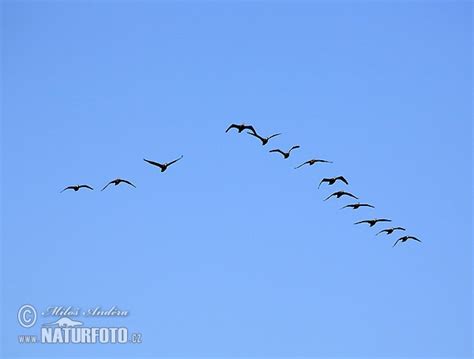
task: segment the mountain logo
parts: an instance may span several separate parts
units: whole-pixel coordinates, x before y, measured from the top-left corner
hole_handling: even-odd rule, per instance
[[[73,320],[67,317],[63,317],[52,323],[44,323],[43,326],[50,327],[55,327],[66,328],[82,326],[83,324],[82,322]]]

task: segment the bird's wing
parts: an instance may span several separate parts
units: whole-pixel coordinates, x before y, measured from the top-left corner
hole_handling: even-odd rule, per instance
[[[349,204],[347,205],[346,205],[340,208],[341,209],[347,208],[350,207],[354,207],[354,205],[353,204]]]
[[[376,219],[376,222],[390,222],[393,220],[385,219]]]
[[[180,157],[168,163],[167,162],[167,166],[169,166],[175,163],[183,158],[183,155],[180,156]]]
[[[384,229],[380,231],[375,235],[378,235],[384,232],[387,232],[388,234],[388,230],[386,229]]]
[[[360,206],[368,207],[372,208],[376,208],[375,207],[369,204],[360,204]]]
[[[263,142],[264,140],[265,139],[256,133],[254,132],[248,132],[246,133],[257,138]]]
[[[336,193],[334,193],[329,196],[325,199],[323,200],[325,201],[332,197],[332,196],[336,195],[337,191]]]
[[[394,246],[402,239],[397,239],[392,247],[396,247]]]
[[[121,182],[123,182],[132,186],[136,188],[136,186],[134,184],[127,180],[121,180]]]
[[[307,161],[303,163],[296,167],[294,168],[297,169],[305,165],[310,163],[310,161]]]
[[[162,169],[166,166],[162,164],[157,162],[145,159],[142,159],[146,162],[155,166],[160,167],[158,168]]]
[[[342,176],[340,176],[336,178],[340,180],[343,182],[347,185],[349,184],[347,180]]]
[[[101,191],[105,190],[108,186],[114,182],[115,181],[111,181],[101,189]]]
[[[246,125],[245,124],[244,129],[247,129],[251,131],[256,134],[257,134],[256,130],[255,129],[252,125]]]
[[[406,229],[402,227],[395,227],[392,229],[396,230],[400,230],[405,231]]]
[[[268,140],[274,137],[281,135],[281,133],[275,133],[277,134],[273,134],[267,138]]]
[[[227,129],[225,132],[227,133],[230,129],[234,128],[238,128],[239,127],[235,124],[231,124]]]
[[[370,223],[370,220],[364,220],[354,223],[355,224]]]
[[[413,236],[408,236],[407,239],[412,239],[419,242],[423,242],[417,238]]]
[[[323,178],[320,183],[319,182],[318,188],[320,188],[320,185],[325,182],[329,182],[329,179],[327,178]]]
[[[69,186],[65,187],[62,191],[59,192],[61,193],[69,189],[73,189],[75,187],[73,186]]]
[[[278,149],[273,149],[269,151],[270,153],[273,152],[277,152],[283,155],[284,156],[285,154],[282,150]]]
[[[300,146],[298,145],[294,145],[296,146],[292,146],[289,150],[288,152],[290,153],[292,150],[300,148]]]
[[[318,159],[317,161],[316,159],[316,162],[327,163],[334,163],[331,161]]]
[[[346,194],[346,195],[351,197],[355,199],[357,199],[359,198],[350,193],[346,192],[343,193]]]
[[[91,190],[93,190],[93,188],[91,186],[87,185],[80,185],[79,188],[87,188]]]

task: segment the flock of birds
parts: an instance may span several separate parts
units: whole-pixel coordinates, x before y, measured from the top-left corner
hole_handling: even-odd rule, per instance
[[[240,133],[245,132],[261,141],[262,146],[267,145],[271,139],[281,135],[281,133],[276,133],[266,137],[260,136],[252,125],[242,124],[232,124],[227,128],[226,133],[233,129],[237,130]],[[161,172],[165,172],[170,166],[181,160],[183,155],[169,162],[161,163],[143,158],[146,163],[159,168]],[[319,188],[324,184],[333,185],[339,182],[349,185],[349,183],[344,176],[335,176],[337,177],[322,178],[318,187]],[[392,222],[392,220],[384,218],[376,218],[358,221],[353,224],[357,225],[362,224],[367,224],[372,227],[379,223]],[[333,197],[338,199],[342,197],[347,197],[359,200],[359,198],[353,194],[344,190],[340,190],[333,193],[323,200],[326,201]],[[300,145],[294,145],[286,151],[276,148],[269,151],[271,153],[279,153],[285,159],[289,158],[293,150],[299,149]],[[126,179],[116,178],[107,183],[100,191],[103,191],[112,184],[116,186],[123,183],[136,188],[134,184]],[[322,159],[310,159],[295,167],[296,170],[307,165],[312,166],[318,163],[330,164],[334,162]],[[76,192],[82,189],[94,190],[92,186],[85,184],[71,185],[64,188],[61,193],[67,190],[71,190]],[[340,209],[350,208],[356,210],[362,207],[375,208],[374,206],[368,203],[362,203],[358,202],[345,205]],[[397,231],[406,231],[404,227],[397,226],[383,229],[376,233],[376,236],[383,233],[390,235]],[[418,238],[410,235],[406,235],[399,238],[394,242],[393,247],[400,242],[404,243],[409,240],[421,242]]]
[[[232,124],[227,128],[226,133],[233,129],[237,130],[238,134],[244,131],[248,134],[260,140],[263,146],[267,145],[270,139],[281,135],[281,133],[276,133],[266,137],[259,135],[252,125],[242,124]],[[335,176],[337,177],[322,178],[318,186],[319,189],[324,184],[333,185],[339,182],[349,185],[349,183],[344,176]],[[366,224],[373,228],[377,223],[392,222],[390,219],[382,218],[375,218],[356,222],[355,225]],[[268,152],[273,153],[278,153],[285,159],[289,158],[293,150],[299,149],[300,145],[294,145],[286,151],[278,148],[272,149]],[[340,190],[333,193],[323,200],[326,201],[333,197],[337,198],[346,197],[352,198],[358,200],[359,198],[352,193]],[[295,167],[295,170],[307,165],[312,166],[318,163],[324,164],[330,164],[333,162],[323,159],[310,159]],[[375,208],[372,204],[357,202],[343,206],[341,209],[348,208],[355,210],[362,207]],[[376,235],[384,233],[390,235],[397,231],[407,231],[402,227],[399,226],[382,229]],[[417,238],[410,235],[406,235],[399,238],[394,242],[393,247],[400,242],[404,242],[411,240],[422,242]]]

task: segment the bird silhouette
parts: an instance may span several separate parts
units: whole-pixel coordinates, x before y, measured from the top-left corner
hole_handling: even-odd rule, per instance
[[[267,137],[263,137],[259,135],[255,132],[247,132],[247,134],[248,134],[259,139],[262,143],[263,146],[267,144],[271,138],[281,135],[281,133],[277,133]]]
[[[317,163],[332,163],[334,162],[330,161],[319,159],[311,159],[307,161],[294,168],[297,169],[305,165],[307,165],[311,166]]]
[[[238,131],[238,133],[240,133],[245,130],[249,130],[253,132],[253,133],[257,133],[252,125],[240,124],[232,124],[227,128],[226,133],[233,128],[237,129]]]
[[[354,204],[349,204],[342,207],[340,209],[348,208],[352,208],[353,210],[357,209],[361,207],[366,207],[375,208],[374,206],[366,203],[356,203]]]
[[[120,184],[121,183],[125,183],[136,188],[136,186],[132,183],[130,181],[118,178],[111,181],[101,189],[101,191],[105,190],[110,184],[114,184],[116,186]]]
[[[378,235],[385,232],[388,235],[392,234],[395,230],[405,231],[406,229],[402,227],[393,227],[385,229],[384,229],[378,232],[376,235]]]
[[[65,188],[61,191],[59,192],[61,193],[67,190],[74,190],[76,192],[80,190],[82,188],[86,188],[92,190],[94,189],[90,186],[88,185],[72,185]]]
[[[293,146],[287,151],[289,152],[285,152],[279,149],[273,149],[269,151],[270,153],[275,152],[280,153],[286,160],[289,157],[292,150],[300,148],[299,144],[294,146]]]
[[[391,222],[391,220],[387,219],[372,219],[368,220],[365,220],[354,223],[355,225],[365,223],[369,224],[370,227],[372,227],[379,222]]]
[[[175,163],[183,158],[182,154],[180,157],[170,162],[166,163],[160,163],[153,161],[145,159],[142,159],[146,162],[152,165],[159,167],[161,171],[162,172],[166,171],[169,166]]]
[[[337,191],[332,194],[325,199],[323,200],[325,201],[334,196],[336,196],[336,198],[339,198],[343,196],[347,196],[351,197],[355,199],[358,199],[358,197],[357,197],[352,194],[348,192],[342,191]]]
[[[343,182],[347,185],[349,184],[347,180],[342,176],[337,176],[339,177],[327,178],[323,178],[320,183],[318,187],[319,189],[321,185],[321,184],[326,182],[329,184],[327,185],[332,185],[337,181],[339,180]]]
[[[396,240],[393,246],[394,247],[400,240],[402,243],[405,242],[410,239],[420,242],[423,242],[417,238],[413,236],[404,236]]]

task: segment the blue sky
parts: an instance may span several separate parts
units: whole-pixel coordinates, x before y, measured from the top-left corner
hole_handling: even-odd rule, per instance
[[[273,357],[277,356],[340,357],[468,357],[472,352],[472,37],[472,6],[467,2],[111,2],[56,2],[8,1],[2,3],[2,353],[4,358],[89,356]],[[18,345],[18,334],[38,334],[39,324],[30,329],[21,328],[16,319],[18,308],[26,302],[40,308],[56,305],[119,307],[130,311],[129,318],[97,320],[104,325],[118,323],[143,334],[142,345]],[[374,237],[378,229],[352,225],[356,220],[387,216],[423,241],[391,247],[396,236]],[[348,199],[321,201],[344,184],[316,188],[322,176],[344,175],[350,183],[349,190],[377,208],[339,211]],[[261,134],[284,133],[263,148],[253,137],[224,132],[230,122],[251,122]],[[185,158],[163,174],[142,161],[143,157],[166,162],[182,154]],[[286,148],[294,144],[302,145],[287,161],[267,152],[272,146]],[[294,166],[314,156],[333,160],[334,164],[293,170]],[[137,189],[122,186],[98,190],[116,176],[135,182]],[[97,190],[58,193],[65,185],[89,183]]]

